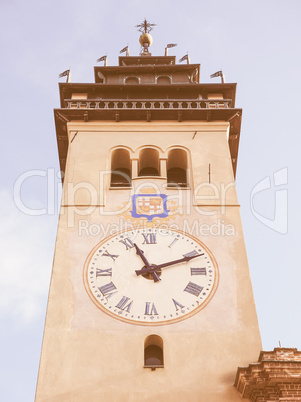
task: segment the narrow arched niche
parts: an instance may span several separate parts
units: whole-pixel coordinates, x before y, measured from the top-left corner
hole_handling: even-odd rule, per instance
[[[187,152],[182,149],[173,149],[168,152],[167,167],[167,186],[174,186],[187,187]]]
[[[130,77],[126,77],[124,82],[126,83],[124,84],[128,84],[132,85],[135,84],[135,85],[140,83],[139,81],[139,77],[131,76]]]
[[[153,369],[154,370],[159,367],[164,367],[163,348],[163,340],[160,336],[156,335],[150,335],[145,339],[144,346],[144,367]]]
[[[139,172],[138,176],[159,176],[159,153],[156,149],[150,148],[145,148],[140,151],[139,158]]]
[[[131,164],[129,151],[125,149],[117,149],[113,151],[111,159],[111,187],[131,187]]]
[[[158,84],[164,85],[169,84],[171,84],[171,78],[168,76],[158,76],[156,82]]]

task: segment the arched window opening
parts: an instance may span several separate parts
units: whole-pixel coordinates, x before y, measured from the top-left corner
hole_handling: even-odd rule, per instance
[[[117,149],[112,153],[111,166],[111,187],[131,187],[131,167],[129,151],[122,149]]]
[[[136,77],[132,76],[134,77],[126,77],[125,82],[125,84],[139,84],[139,79],[140,78]]]
[[[138,176],[159,176],[159,152],[155,149],[149,148],[147,148],[140,151],[139,160],[139,172]]]
[[[171,78],[168,76],[161,76],[157,77],[157,81],[156,79],[157,84],[171,84]]]
[[[187,187],[187,154],[184,150],[180,149],[174,149],[169,151],[168,155],[167,166],[167,186],[174,186]]]
[[[163,350],[163,340],[160,336],[156,335],[150,335],[145,339],[144,346],[144,367],[148,367],[154,370],[159,367],[164,367]]]

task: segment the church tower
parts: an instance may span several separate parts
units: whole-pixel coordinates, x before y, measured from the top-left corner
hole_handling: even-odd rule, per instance
[[[233,385],[238,366],[245,366],[258,357],[261,343],[235,186],[235,179],[242,110],[235,106],[236,83],[199,83],[200,64],[191,64],[188,55],[183,58],[184,64],[176,64],[176,57],[168,55],[169,44],[163,57],[150,54],[152,24],[145,21],[139,26],[141,54],[130,57],[128,48],[123,49],[127,54],[119,58],[119,66],[109,66],[105,57],[105,65],[95,67],[95,83],[60,83],[60,108],[54,110],[61,169],[64,173],[63,195],[61,207],[36,396],[36,402],[49,401],[169,401],[236,402],[242,398]]]

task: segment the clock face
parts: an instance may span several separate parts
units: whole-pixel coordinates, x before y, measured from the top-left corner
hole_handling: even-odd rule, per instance
[[[174,322],[187,318],[204,307],[212,297],[217,287],[218,281],[218,270],[216,262],[212,254],[204,244],[196,238],[176,230],[155,228],[136,228],[108,237],[99,243],[91,252],[86,261],[84,272],[84,280],[86,289],[93,302],[101,309],[112,316],[121,320],[142,325],[160,325]]]

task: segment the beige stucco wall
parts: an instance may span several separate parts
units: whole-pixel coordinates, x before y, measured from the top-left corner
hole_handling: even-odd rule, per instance
[[[211,123],[171,124],[132,124],[112,125],[111,124],[69,125],[71,139],[79,131],[69,147],[68,164],[65,179],[63,204],[59,224],[36,399],[36,401],[152,401],[200,401],[207,402],[240,401],[241,397],[233,386],[237,366],[247,365],[257,359],[261,344],[235,187],[231,187],[221,205],[215,200],[197,200],[193,193],[197,185],[207,178],[209,162],[212,167],[213,184],[218,188],[224,183],[231,183],[233,179],[231,161],[227,141],[228,125]],[[111,148],[120,145],[128,146],[134,154],[144,145],[156,145],[165,153],[172,144],[185,147],[190,150],[191,186],[178,197],[179,210],[166,223],[180,229],[188,229],[205,243],[216,258],[219,269],[219,284],[214,296],[207,306],[191,317],[176,323],[152,327],[130,324],[111,317],[97,307],[90,299],[85,289],[83,279],[83,268],[89,252],[102,238],[131,221],[127,212],[130,207],[130,196],[144,179],[134,180],[132,190],[108,190],[109,181],[99,186],[99,170],[109,169]],[[164,367],[153,371],[143,368],[143,348],[145,338],[152,333],[162,337],[164,344]],[[88,208],[90,200],[84,190],[78,189],[75,204],[67,205],[67,184],[89,182],[99,193],[99,203]],[[176,190],[165,190],[164,179],[155,179],[155,183],[161,191],[170,196],[177,196]],[[91,230],[92,225],[100,228],[98,233]],[[213,230],[203,230],[205,226]],[[115,209],[116,213],[108,214]]]
[[[113,149],[119,146],[124,146],[130,151],[132,159],[138,159],[141,148],[147,146],[156,146],[162,157],[167,157],[168,150],[174,146],[180,146],[187,150],[189,161],[188,166],[191,178],[190,185],[194,196],[192,203],[200,205],[237,205],[237,201],[228,141],[229,123],[216,122],[212,123],[181,123],[157,122],[140,124],[130,123],[110,123],[102,122],[101,124],[89,123],[68,123],[68,133],[70,142],[69,147],[63,199],[63,205],[89,205],[91,201],[91,192],[98,197],[91,203],[105,206],[105,188],[109,187],[110,156]],[[207,186],[209,178],[208,172],[210,163],[212,187]],[[226,191],[226,197],[221,197]]]

